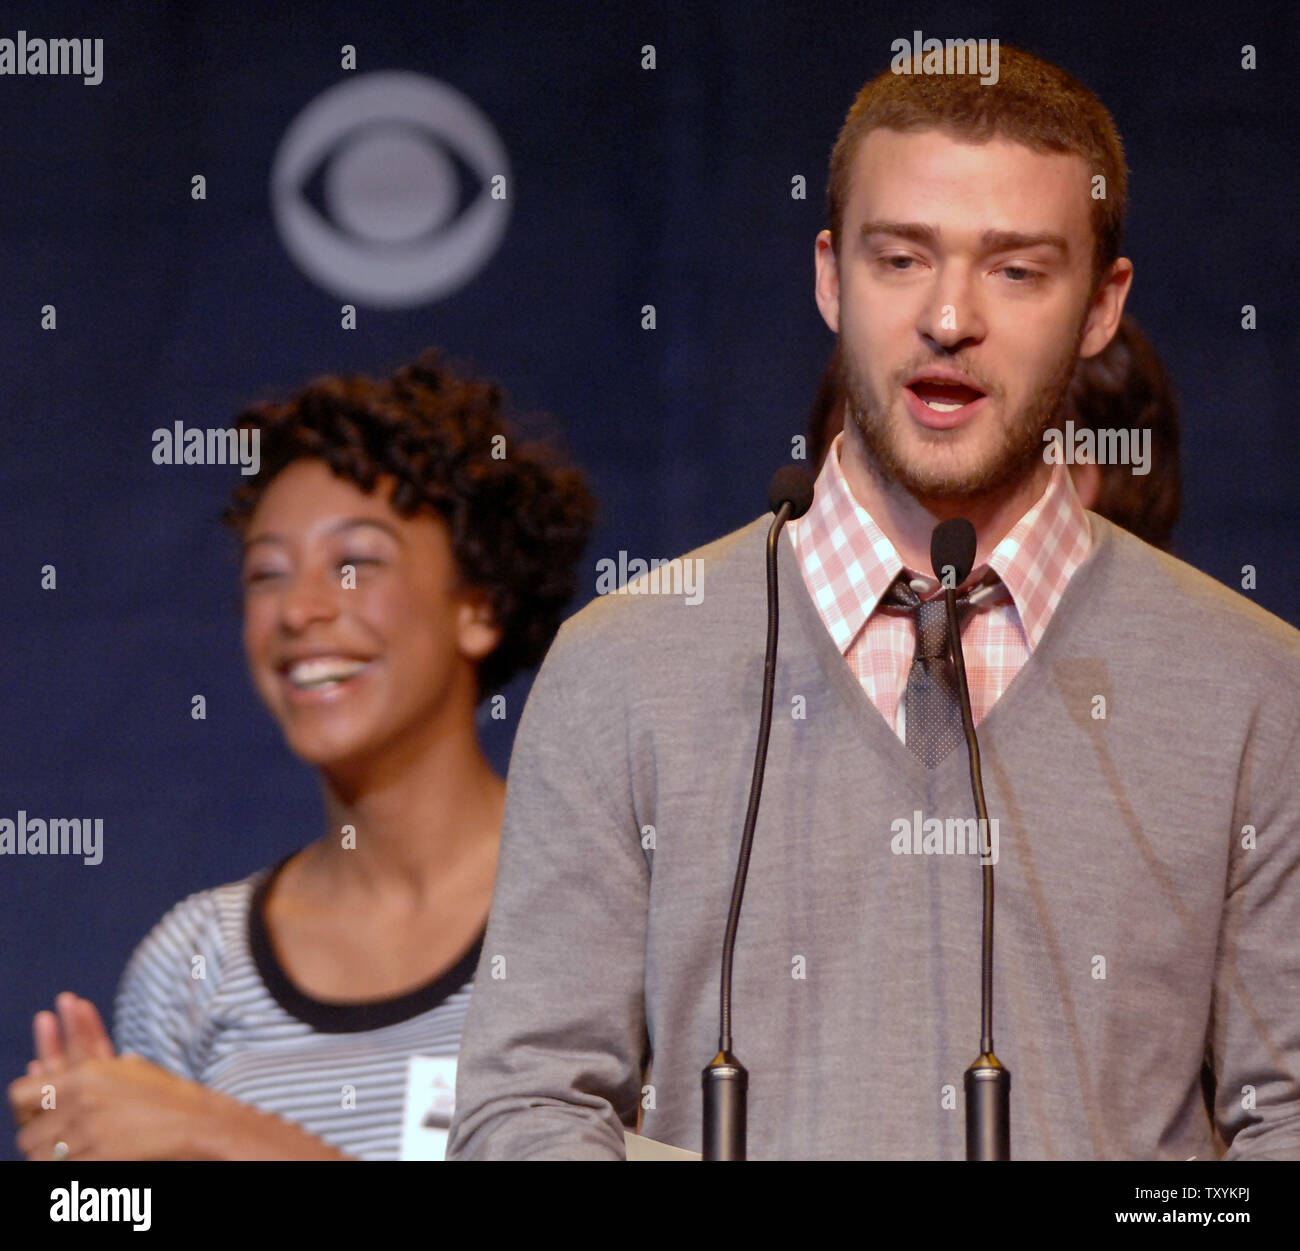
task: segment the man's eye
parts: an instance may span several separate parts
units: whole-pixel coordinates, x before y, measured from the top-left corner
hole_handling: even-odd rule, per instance
[[[905,272],[905,269],[899,267],[897,263],[901,262],[905,266],[913,265],[915,258],[902,255],[893,255],[880,258],[880,263],[885,266],[893,272]]]
[[[1038,281],[1043,276],[1040,272],[1031,270],[1025,267],[1005,267],[1000,271],[1010,277],[1017,274],[1024,276],[1020,278],[1011,277],[1012,282],[1016,285],[1023,285]]]
[[[243,584],[248,585],[266,581],[281,575],[276,570],[254,569],[245,572],[243,576]]]

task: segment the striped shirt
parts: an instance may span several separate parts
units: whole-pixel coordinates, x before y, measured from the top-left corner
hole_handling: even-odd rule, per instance
[[[870,699],[899,737],[905,739],[903,696],[915,651],[915,628],[910,614],[876,610],[882,597],[905,566],[893,544],[853,496],[838,460],[843,432],[833,441],[815,485],[814,501],[807,515],[787,527],[809,593],[830,635]],[[981,609],[965,616],[961,630],[974,722],[978,725],[1010,685],[1043,634],[1068,583],[1091,549],[1091,529],[1066,466],[1057,464],[1044,493],[997,545],[986,564],[974,569],[962,587],[972,587],[995,574],[996,590],[981,588],[972,595],[972,604]],[[940,588],[933,576],[908,570],[910,582],[924,600]]]
[[[424,986],[396,998],[353,1004],[330,1004],[311,998],[294,986],[276,959],[261,906],[285,860],[237,882],[198,892],[173,907],[136,948],[122,976],[115,1001],[114,1040],[118,1050],[135,1052],[173,1072],[293,1122],[345,1153],[366,1160],[392,1160],[401,1154],[408,1071],[412,1056],[456,1056],[483,936],[451,968]]]

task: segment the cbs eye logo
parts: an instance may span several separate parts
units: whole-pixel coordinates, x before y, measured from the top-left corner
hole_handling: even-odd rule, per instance
[[[397,71],[372,74],[332,87],[310,103],[291,123],[279,146],[270,176],[273,217],[285,247],[304,274],[337,296],[387,308],[412,306],[441,298],[463,286],[481,269],[500,244],[509,216],[508,198],[493,198],[493,187],[507,187],[509,171],[505,149],[491,124],[471,101],[445,84],[414,73]]]

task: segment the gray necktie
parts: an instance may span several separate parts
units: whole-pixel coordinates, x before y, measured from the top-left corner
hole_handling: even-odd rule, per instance
[[[922,601],[910,584],[906,574],[902,572],[882,598],[882,605],[906,608],[912,615],[916,631],[917,646],[904,694],[906,744],[927,768],[935,767],[954,748],[964,741],[956,673],[949,652],[949,635],[945,596]],[[968,595],[957,596],[958,624],[969,605]]]

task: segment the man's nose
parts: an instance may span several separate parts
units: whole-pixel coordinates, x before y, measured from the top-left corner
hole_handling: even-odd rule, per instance
[[[983,315],[973,279],[967,267],[951,265],[941,268],[929,294],[919,319],[918,330],[936,345],[948,351],[953,351],[967,341],[977,341],[984,336],[985,329]]]

